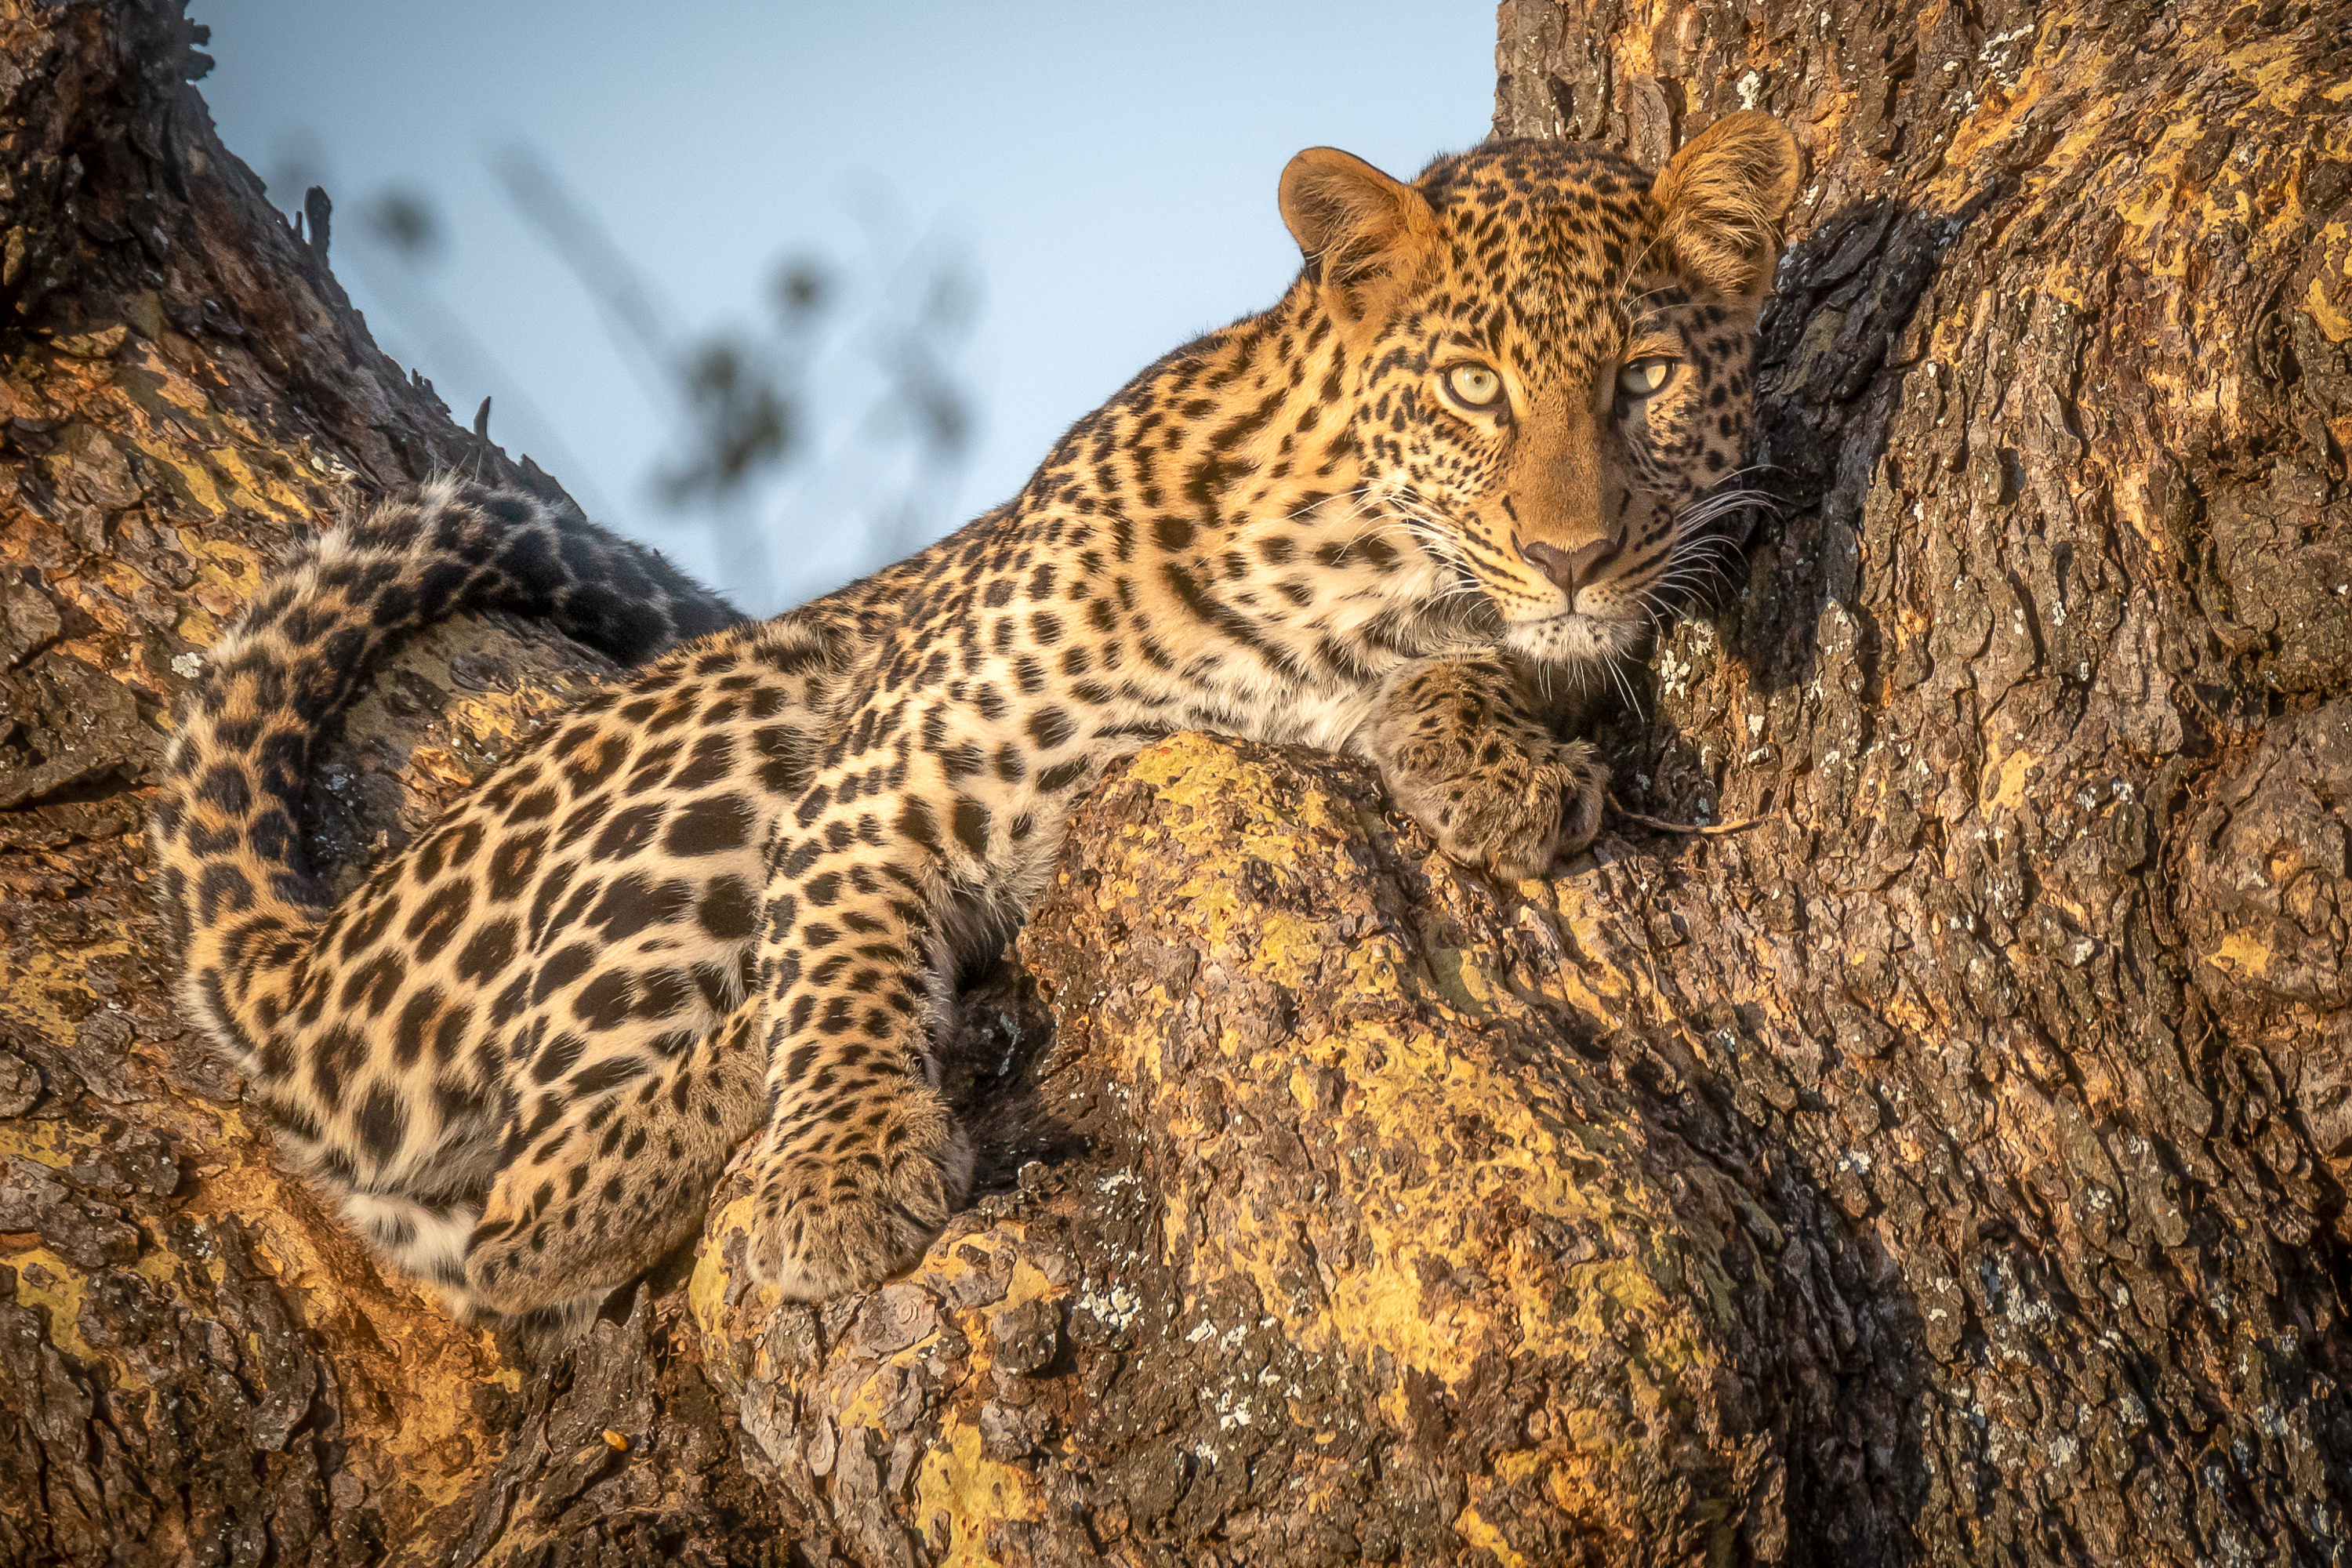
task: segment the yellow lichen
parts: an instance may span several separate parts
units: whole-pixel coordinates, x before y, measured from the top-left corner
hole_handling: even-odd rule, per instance
[[[707,1332],[716,1337],[730,1277],[719,1245],[706,1245],[699,1250],[688,1287],[687,1302],[692,1317]],[[754,1205],[754,1199],[748,1194],[729,1203],[709,1220],[707,1234],[715,1239],[735,1231],[748,1231]]]
[[[1044,1502],[1028,1470],[986,1457],[978,1428],[957,1418],[947,1423],[928,1448],[916,1473],[913,1510],[921,1532],[931,1540],[945,1532],[949,1543],[940,1568],[990,1568],[999,1561],[990,1550],[989,1536],[995,1527],[1006,1521],[1032,1521],[1044,1517]]]
[[[44,1245],[5,1255],[17,1275],[16,1299],[20,1305],[44,1308],[47,1311],[49,1342],[59,1351],[86,1366],[100,1365],[107,1359],[82,1336],[78,1321],[88,1286],[88,1274]]]
[[[53,1169],[66,1169],[103,1147],[103,1141],[96,1134],[57,1121],[0,1120],[0,1153],[16,1154]]]
[[[1472,1479],[1472,1500],[1456,1518],[1453,1528],[1474,1548],[1489,1554],[1504,1568],[1531,1568],[1529,1560],[1511,1547],[1499,1531],[1481,1517],[1478,1511],[1479,1501],[1495,1489],[1495,1482],[1486,1477],[1476,1477]]]
[[[2352,340],[2352,319],[2337,309],[2324,289],[2319,276],[2315,275],[2310,280],[2302,304],[2323,334],[2334,342]]]
[[[2012,814],[2024,803],[2029,784],[2028,773],[2040,760],[2021,750],[1998,756],[1998,762],[1990,758],[1982,777],[1994,786],[1984,801],[1985,815],[1990,817]]]
[[[163,440],[135,437],[132,443],[157,466],[159,471],[179,482],[174,486],[182,500],[215,518],[227,510],[211,474],[201,461],[186,454],[186,448]]]
[[[1159,794],[1161,809],[1118,828],[1131,853],[1198,867],[1167,901],[1217,962],[1263,984],[1344,991],[1349,1003],[1310,1034],[1272,1036],[1204,1010],[1193,1048],[1219,1060],[1168,1082],[1167,1027],[1194,1004],[1190,987],[1151,986],[1130,1028],[1098,1040],[1179,1157],[1215,1167],[1244,1131],[1205,1107],[1194,1121],[1187,1088],[1203,1071],[1230,1083],[1264,1085],[1299,1109],[1301,1124],[1360,1128],[1380,1150],[1339,1148],[1324,1168],[1355,1233],[1345,1248],[1314,1245],[1321,1210],[1176,1183],[1162,1194],[1164,1258],[1185,1268],[1187,1297],[1243,1282],[1303,1351],[1385,1371],[1370,1409],[1394,1427],[1411,1429],[1407,1373],[1458,1389],[1492,1355],[1576,1362],[1602,1339],[1628,1352],[1614,1378],[1632,1409],[1583,1422],[1559,1411],[1553,1441],[1512,1461],[1576,1517],[1599,1521],[1639,1512],[1616,1477],[1658,1432],[1696,1433],[1693,1391],[1712,1387],[1733,1292],[1707,1227],[1685,1227],[1675,1200],[1649,1182],[1624,1131],[1580,1098],[1608,1091],[1526,1066],[1556,1034],[1562,1002],[1610,1020],[1633,1012],[1645,983],[1596,953],[1622,951],[1598,894],[1575,885],[1531,885],[1520,910],[1579,956],[1532,980],[1477,942],[1425,934],[1416,946],[1376,931],[1335,944],[1328,918],[1270,909],[1247,895],[1236,865],[1254,859],[1309,884],[1356,880],[1362,815],[1351,802],[1277,776],[1222,742],[1182,736],[1139,753],[1129,775]],[[844,1434],[883,1427],[888,1367],[922,1361],[928,1339],[872,1362],[830,1350],[818,1369],[771,1364],[758,1350],[776,1302],[758,1290],[728,1307],[730,1238],[751,1222],[749,1199],[736,1199],[714,1216],[688,1288],[688,1303],[722,1379],[739,1355],[808,1420],[823,1414]],[[913,1523],[961,1563],[984,1563],[998,1522],[1042,1516],[1043,1500],[1029,1468],[988,1459],[961,1405],[951,1403],[917,1474]],[[905,1279],[946,1301],[963,1275],[1012,1264],[1006,1290],[984,1307],[956,1312],[971,1347],[960,1378],[986,1378],[993,1357],[989,1318],[1033,1300],[1067,1297],[1027,1257],[1020,1225],[1002,1221],[945,1237]],[[1495,1238],[1489,1216],[1513,1211],[1549,1216],[1591,1240],[1582,1262],[1566,1262],[1543,1247]],[[1441,903],[1466,910],[1493,903],[1457,867],[1430,863]],[[1111,876],[1092,890],[1106,910],[1140,896],[1135,882]],[[1475,1498],[1461,1528],[1482,1541]],[[1396,1174],[1395,1150],[1412,1151],[1412,1174]],[[1733,1192],[1718,1206],[1746,1213]],[[1324,1490],[1343,1497],[1343,1471]]]
[[[2242,931],[2231,931],[2225,934],[2220,944],[2208,957],[2209,962],[2242,975],[2258,978],[2266,974],[2276,955],[2258,940]]]
[[[1458,1385],[1485,1352],[1571,1356],[1599,1334],[1630,1343],[1649,1384],[1663,1390],[1714,1358],[1695,1327],[1674,1328],[1688,1310],[1727,1311],[1727,1289],[1710,1276],[1710,1260],[1661,1248],[1652,1239],[1675,1229],[1663,1196],[1643,1190],[1619,1139],[1543,1105],[1518,1077],[1446,1048],[1436,1033],[1355,1021],[1308,1041],[1283,1040],[1277,1058],[1241,1059],[1243,1036],[1221,1033],[1213,1047],[1234,1059],[1224,1076],[1284,1083],[1303,1105],[1313,1089],[1302,1068],[1322,1067],[1350,1088],[1349,1118],[1429,1152],[1444,1142],[1441,1129],[1474,1117],[1492,1132],[1490,1154],[1454,1161],[1412,1185],[1339,1160],[1333,1177],[1349,1194],[1370,1240],[1370,1265],[1327,1271],[1328,1301],[1291,1330],[1305,1347],[1334,1349],[1362,1365],[1382,1353],[1397,1364]],[[1214,801],[1218,813],[1167,828],[1201,867],[1177,901],[1214,942],[1235,918],[1261,932],[1271,912],[1241,899],[1230,872],[1236,849],[1271,863],[1344,876],[1339,841],[1270,802],[1265,780],[1220,743],[1183,738],[1144,752],[1130,773],[1178,805]],[[1466,1018],[1497,1012],[1538,1022],[1488,976],[1475,953],[1433,944],[1423,970],[1391,939],[1373,937],[1349,954],[1348,969],[1393,994],[1406,973],[1427,974],[1420,999],[1445,1023],[1446,1038],[1472,1037]],[[1270,1311],[1284,1315],[1297,1261],[1290,1216],[1260,1217],[1249,1205],[1221,1205],[1192,1266],[1208,1276],[1230,1270],[1250,1280]],[[1598,1232],[1617,1256],[1561,1270],[1531,1255],[1495,1252],[1465,1232],[1465,1216],[1506,1195],[1528,1208]],[[1294,952],[1328,943],[1325,929],[1303,918],[1276,941],[1241,947],[1234,958],[1276,984],[1297,984]],[[1156,1025],[1147,1022],[1120,1045],[1138,1081],[1156,1079],[1162,1059]],[[1492,1289],[1436,1300],[1420,1282],[1470,1268],[1482,1272]],[[1597,918],[1572,891],[1560,897],[1563,922],[1595,944]],[[1605,1016],[1601,994],[1580,974],[1563,977],[1558,988]],[[1598,965],[1591,973],[1620,998],[1633,994],[1631,977]],[[1624,1188],[1605,1192],[1571,1173],[1609,1170]],[[1171,1236],[1195,1229],[1179,1211],[1170,1215]],[[1401,1385],[1385,1401],[1403,1419]]]
[[[85,982],[88,966],[92,959],[129,954],[132,949],[127,938],[118,937],[62,952],[19,948],[12,963],[0,960],[0,1012],[16,1016],[49,1039],[72,1039],[81,1020],[96,1009],[100,1000]]]

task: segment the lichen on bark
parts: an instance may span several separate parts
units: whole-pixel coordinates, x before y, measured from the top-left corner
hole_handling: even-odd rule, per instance
[[[1615,924],[1604,892],[1623,878],[1613,844],[1569,878],[1501,889],[1433,855],[1417,828],[1385,813],[1377,777],[1362,764],[1193,735],[1145,750],[1089,800],[1017,952],[1058,1032],[1030,1070],[1034,1104],[1085,1150],[981,1202],[903,1282],[822,1310],[778,1304],[747,1283],[740,1263],[747,1198],[727,1204],[705,1240],[690,1295],[713,1368],[728,1368],[752,1436],[795,1491],[821,1498],[870,1542],[907,1531],[950,1562],[1077,1561],[1057,1526],[1059,1499],[1085,1499],[1093,1550],[1109,1561],[1433,1562],[1469,1549],[1504,1562],[1551,1563],[1614,1539],[1673,1562],[1775,1555],[1782,1542],[1783,1451],[1767,1422],[1792,1360],[1774,1337],[1808,1316],[1781,1288],[1793,1233],[1757,1150],[1723,1110],[1687,1102],[1677,1040],[1660,1049],[1632,1021],[1647,1011],[1646,950]]]
[[[1790,1415],[1837,1506],[1819,1527],[1845,1553],[1957,1562],[2342,1562],[2352,1492],[2352,1418],[2345,1402],[2347,965],[2344,749],[2352,707],[2347,259],[2352,259],[2352,47],[2338,8],[2286,5],[1665,7],[1511,0],[1503,7],[1498,129],[1670,142],[1733,107],[1780,112],[1807,147],[1807,184],[1764,333],[1759,449],[1779,514],[1759,523],[1738,601],[1671,628],[1645,690],[1657,721],[1626,736],[1619,776],[1658,815],[1776,813],[1789,826],[1662,866],[1644,918],[1684,937],[1667,975],[1672,1011],[1727,1029],[1758,1131],[1845,1216],[1832,1253],[1856,1258],[1853,1334],[1837,1357],[1854,1402]]]

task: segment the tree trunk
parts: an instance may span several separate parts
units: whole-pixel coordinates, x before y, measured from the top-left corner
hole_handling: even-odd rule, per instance
[[[929,1563],[2341,1562],[2352,1549],[2345,1328],[2352,1052],[2345,965],[2352,669],[2347,121],[2352,33],[2293,7],[2018,15],[1505,5],[1498,128],[1612,140],[1653,161],[1728,107],[1771,107],[1809,142],[1812,178],[1768,337],[1762,446],[1782,502],[1737,603],[1663,637],[1638,721],[1616,724],[1621,799],[1658,817],[1767,820],[1707,838],[1612,822],[1589,863],[1556,881],[1498,888],[1437,858],[1357,763],[1189,736],[1147,751],[1096,794],[1013,958],[973,984],[948,1060],[982,1152],[982,1194],[908,1279],[821,1309],[776,1305],[744,1279],[740,1186],[721,1188],[705,1237],[552,1358],[458,1327],[371,1260],[271,1159],[266,1133],[178,1017],[143,877],[142,792],[174,694],[283,545],[394,482],[458,465],[541,487],[379,354],[324,267],[209,132],[177,0],[91,0],[0,12],[0,1561]],[[353,719],[306,823],[314,856],[355,876],[604,668],[534,627],[464,622],[411,649]]]
[[[2352,1349],[2343,1314],[2352,1271],[2352,989],[2347,965],[2352,784],[2352,13],[2341,5],[1880,5],[1766,0],[1742,6],[1506,0],[1497,129],[1606,140],[1653,157],[1726,110],[1760,106],[1796,128],[1811,163],[1766,339],[1759,450],[1781,499],[1732,608],[1673,628],[1652,664],[1653,729],[1632,740],[1622,773],[1660,816],[1771,814],[1755,834],[1636,856],[1624,923],[1658,942],[1659,1011],[1720,1054],[1711,1075],[1796,1183],[1836,1211],[1817,1286],[1838,1331],[1774,1416],[1805,1494],[1795,1532],[1835,1561],[2340,1563],[2352,1555]]]

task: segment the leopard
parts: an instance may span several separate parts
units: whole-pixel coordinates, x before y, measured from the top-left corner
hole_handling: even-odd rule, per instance
[[[1185,730],[1356,753],[1447,856],[1498,879],[1543,877],[1598,833],[1610,774],[1592,741],[1561,733],[1548,683],[1635,655],[1656,627],[1662,592],[1737,478],[1754,405],[1755,339],[1796,187],[1797,144],[1779,121],[1752,111],[1718,119],[1654,172],[1597,143],[1493,139],[1401,180],[1328,146],[1292,158],[1276,195],[1302,262],[1278,302],[1165,354],[1065,434],[1013,499],[899,563],[774,618],[756,621],[562,500],[443,474],[317,535],[242,609],[178,711],[151,829],[159,902],[180,956],[182,1005],[240,1074],[284,1151],[381,1258],[470,1318],[577,1317],[687,1245],[730,1168],[752,1198],[749,1273],[782,1300],[818,1300],[869,1288],[913,1266],[971,1193],[973,1145],[942,1095],[940,1043],[953,1018],[958,968],[1003,942],[1051,876],[1075,806],[1121,758]],[[345,713],[404,641],[450,616],[499,611],[542,621],[625,668],[333,900],[302,847],[303,794]]]

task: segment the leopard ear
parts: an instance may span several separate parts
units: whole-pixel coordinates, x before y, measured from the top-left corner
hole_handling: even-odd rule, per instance
[[[1723,294],[1742,298],[1767,291],[1779,256],[1779,225],[1791,205],[1797,189],[1797,147],[1789,131],[1769,114],[1748,111],[1722,118],[1678,152],[1653,184],[1651,197],[1660,217],[1662,244],[1695,279]]]
[[[1330,147],[1312,147],[1295,155],[1282,174],[1278,199],[1284,220],[1304,254],[1309,274],[1318,281],[1345,292],[1408,270],[1437,227],[1434,214],[1421,193],[1352,155]]]

